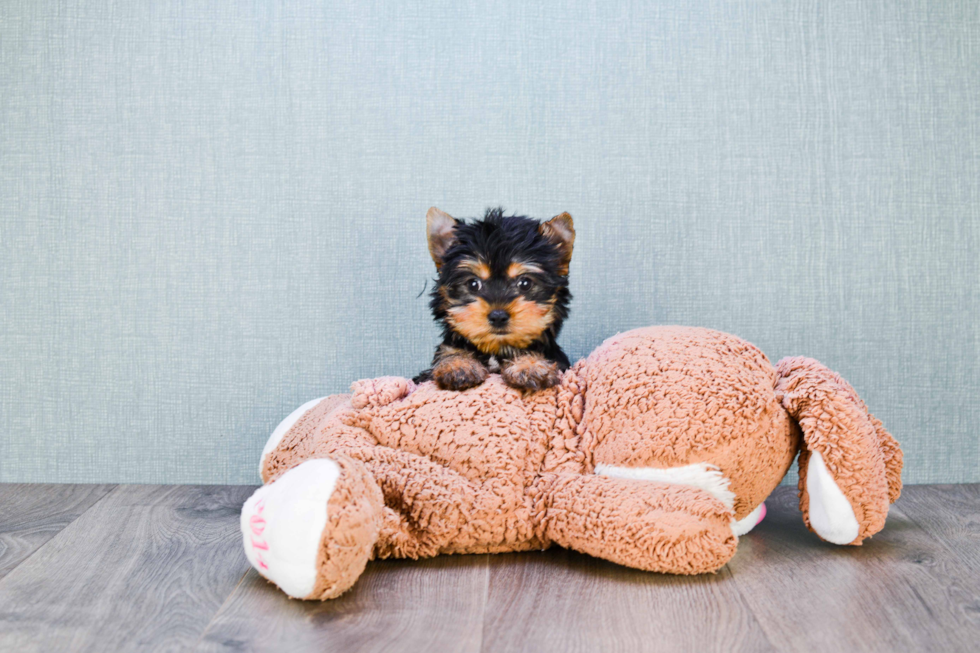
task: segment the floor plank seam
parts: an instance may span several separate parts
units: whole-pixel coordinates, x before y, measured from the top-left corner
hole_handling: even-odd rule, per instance
[[[205,626],[194,645],[194,650],[198,650],[203,642],[208,632],[234,595],[243,582],[248,575],[250,568],[246,567],[239,580]]]
[[[908,512],[902,509],[901,505],[896,503],[893,508],[900,515],[907,520],[911,522],[932,540],[937,543],[946,551],[958,562],[963,562],[959,553],[948,545],[944,538],[935,536],[929,529],[927,524],[922,523]]]
[[[745,596],[739,582],[730,567],[726,564],[723,568],[723,572],[726,573],[733,583],[738,599],[751,616],[753,620],[758,626],[767,643],[773,651],[779,651],[778,647],[772,641],[763,621],[752,607],[750,603]]]
[[[479,648],[478,650],[482,653],[485,644],[484,640],[486,629],[486,621],[488,614],[488,610],[490,591],[490,580],[491,576],[490,569],[492,562],[490,554],[483,554],[485,559],[485,586],[482,609],[483,613],[480,622]]]
[[[110,495],[119,487],[119,484],[106,484],[110,488],[98,499],[68,522],[63,525],[59,530],[15,565],[8,570],[0,578],[0,584],[23,564],[32,558],[39,552],[56,540],[60,535],[84,515]],[[75,485],[85,485],[83,484],[72,484]]]

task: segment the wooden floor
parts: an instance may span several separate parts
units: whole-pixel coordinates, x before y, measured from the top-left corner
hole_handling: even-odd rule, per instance
[[[243,555],[238,526],[239,508],[254,488],[235,486],[0,485],[0,651],[242,651],[690,651],[775,650],[798,651],[980,651],[980,485],[912,486],[892,509],[886,529],[862,547],[837,547],[823,543],[803,528],[792,488],[783,487],[767,502],[769,517],[742,540],[736,557],[717,575],[673,577],[635,571],[562,550],[521,554],[442,557],[422,562],[390,561],[372,563],[354,589],[340,599],[322,603],[292,601],[251,571]]]

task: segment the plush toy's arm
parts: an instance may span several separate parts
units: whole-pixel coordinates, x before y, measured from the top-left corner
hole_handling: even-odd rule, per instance
[[[382,528],[376,548],[376,557],[416,558],[434,556],[459,538],[462,530],[479,527],[481,511],[485,509],[480,500],[486,498],[479,487],[461,475],[427,458],[404,451],[381,446],[371,446],[344,450],[345,454],[364,463],[382,490],[385,504]]]
[[[731,527],[733,513],[720,501],[701,489],[687,486],[586,474],[552,474],[543,478],[544,514],[541,523],[545,537],[564,547],[631,567],[652,571],[679,574],[694,574],[718,570],[735,552],[737,541]]]
[[[488,518],[499,513],[500,505],[495,495],[458,473],[426,457],[381,445],[365,426],[370,419],[370,411],[361,413],[364,409],[381,408],[403,398],[416,387],[408,380],[397,377],[384,377],[355,382],[346,407],[347,396],[332,397],[303,407],[281,423],[267,445],[262,465],[262,479],[269,484],[307,461],[321,459],[336,460],[340,457],[348,457],[364,465],[370,480],[384,494],[384,503],[381,507],[381,527],[374,552],[375,557],[427,557],[455,547],[475,533],[486,535],[487,523],[500,521]]]
[[[853,388],[838,375],[813,359],[797,357],[783,359],[777,365],[776,394],[786,410],[799,424],[803,433],[803,444],[799,457],[800,505],[806,525],[825,540],[838,544],[858,544],[883,528],[890,502],[897,500],[901,490],[902,453],[894,439],[870,413]]]

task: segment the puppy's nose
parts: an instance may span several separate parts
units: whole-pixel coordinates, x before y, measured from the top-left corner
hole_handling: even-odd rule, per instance
[[[491,326],[498,328],[505,326],[508,322],[510,317],[507,311],[500,309],[494,309],[488,313],[488,320]]]

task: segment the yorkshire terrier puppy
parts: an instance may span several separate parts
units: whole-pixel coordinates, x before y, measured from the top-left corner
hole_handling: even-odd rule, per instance
[[[437,284],[431,294],[430,308],[443,330],[443,342],[437,347],[431,368],[416,376],[416,382],[434,379],[441,389],[462,390],[482,384],[489,373],[499,372],[508,385],[531,392],[556,385],[570,362],[556,341],[571,300],[567,278],[575,235],[572,217],[565,212],[544,223],[522,216],[504,216],[502,209],[488,209],[482,221],[460,221],[434,207],[427,212],[428,247],[438,273]]]

